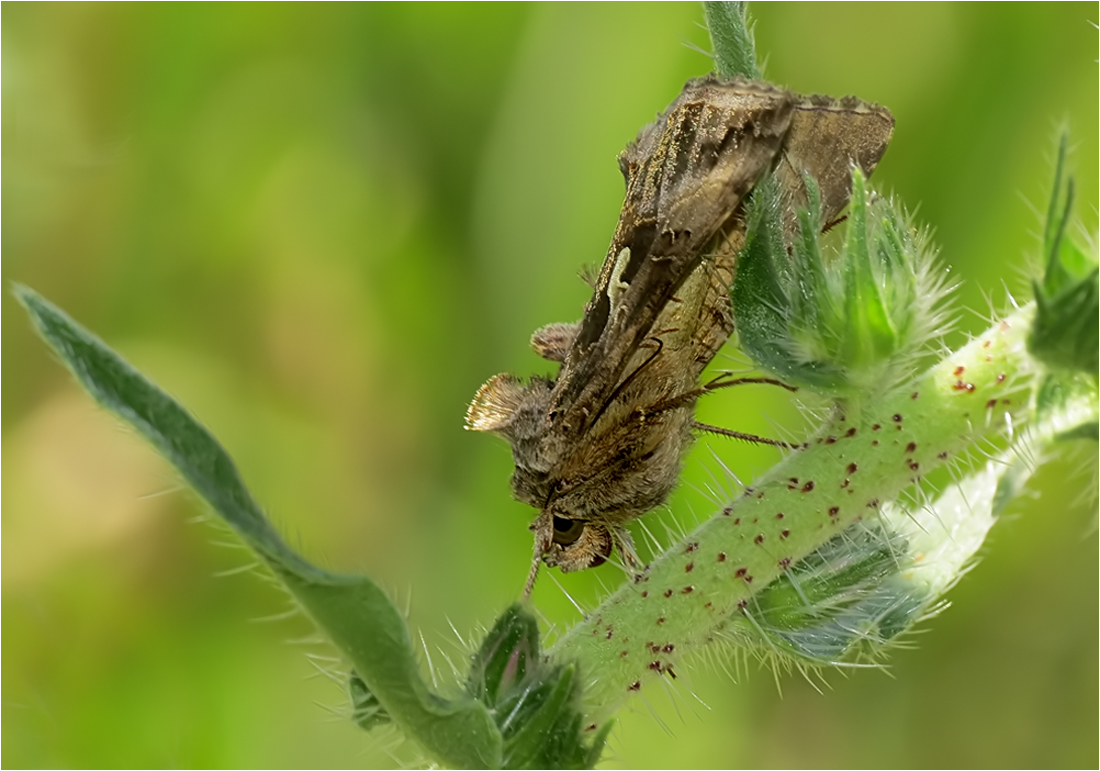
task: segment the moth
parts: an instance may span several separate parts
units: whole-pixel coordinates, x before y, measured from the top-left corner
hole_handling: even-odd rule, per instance
[[[788,218],[806,197],[803,173],[813,174],[821,191],[822,224],[833,221],[849,200],[852,163],[869,175],[884,153],[893,130],[893,116],[885,109],[853,98],[803,97],[761,82],[707,77],[688,81],[679,97],[618,156],[627,188],[617,227],[582,319],[573,324],[552,324],[535,331],[530,343],[541,357],[561,365],[556,378],[535,376],[526,382],[511,374],[495,375],[478,390],[466,414],[466,429],[496,433],[511,444],[515,468],[511,483],[514,496],[540,511],[530,528],[535,533],[534,557],[523,595],[529,596],[541,563],[569,572],[602,564],[615,549],[631,568],[638,562],[626,524],[663,503],[673,488],[696,429],[693,406],[702,395],[735,382],[721,378],[701,386],[699,376],[733,331],[729,294],[745,232],[743,204],[756,183],[768,172],[777,176]]]

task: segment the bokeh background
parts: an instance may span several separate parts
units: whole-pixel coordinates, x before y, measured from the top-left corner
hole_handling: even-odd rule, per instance
[[[222,575],[249,561],[226,534],[198,522],[204,510],[148,448],[84,397],[31,331],[6,282],[24,281],[61,305],[180,399],[219,436],[276,522],[305,553],[331,568],[367,571],[409,606],[410,623],[445,676],[447,656],[461,664],[467,640],[518,595],[530,559],[529,509],[509,499],[510,456],[503,441],[462,431],[464,408],[477,387],[496,371],[547,372],[525,344],[538,325],[577,318],[589,292],[576,271],[601,263],[622,199],[615,154],[677,94],[683,82],[710,69],[698,4],[442,5],[3,4],[3,764],[9,767],[379,767],[416,761],[393,734],[366,735],[349,723],[342,688],[305,654],[328,654],[301,617],[255,623],[287,610],[286,598],[252,573]],[[983,562],[951,593],[952,604],[888,669],[828,674],[824,685],[748,667],[737,680],[699,666],[669,698],[655,690],[622,714],[606,767],[1097,767],[1097,567],[1094,453],[1052,463],[992,533]],[[874,181],[900,197],[934,228],[964,312],[955,343],[1026,286],[1026,267],[1035,260],[1059,128],[1071,129],[1082,213],[1091,232],[1097,227],[1097,75],[1096,4],[869,4],[755,5],[758,44],[771,79],[801,92],[854,93],[892,108],[898,130]],[[671,507],[682,521],[706,514],[714,453],[746,480],[777,459],[770,449],[700,441]],[[703,419],[747,431],[796,430],[802,420],[784,395],[746,388],[707,400]],[[566,625],[578,614],[552,579],[543,578],[534,599],[549,624]],[[556,579],[581,603],[592,603],[615,575],[610,568]],[[674,515],[652,514],[657,532]]]

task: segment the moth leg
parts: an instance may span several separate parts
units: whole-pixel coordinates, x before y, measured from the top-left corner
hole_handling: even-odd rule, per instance
[[[700,387],[660,401],[652,405],[646,410],[647,414],[654,415],[690,404],[707,394],[715,390],[738,385],[755,384],[763,384],[779,386],[793,392],[797,392],[798,388],[772,378],[739,378],[727,380],[729,373],[724,373]]]
[[[749,442],[755,444],[761,444],[779,447],[786,449],[800,449],[805,447],[806,443],[798,444],[792,444],[784,441],[736,431],[702,423],[697,421],[693,421],[693,428],[697,430],[729,437]]]
[[[564,361],[579,331],[580,323],[553,323],[540,328],[533,333],[530,343],[535,352],[542,358],[559,363]]]
[[[636,572],[640,566],[640,560],[635,549],[632,537],[630,533],[625,527],[619,526],[612,526],[610,529],[614,545],[616,549],[620,554],[625,564],[632,572]]]
[[[797,392],[798,388],[772,378],[737,378],[731,379],[730,373],[722,373],[694,392],[688,393],[697,393],[701,396],[717,389],[746,384],[760,384],[775,385],[786,389],[792,392]],[[755,444],[761,444],[779,447],[787,449],[797,449],[806,445],[796,445],[786,442],[756,435],[736,431],[693,421],[693,427],[698,430],[742,440]]]
[[[719,375],[704,385],[699,390],[701,395],[717,389],[746,384],[765,384],[778,386],[792,392],[797,392],[798,388],[773,378],[741,378],[729,379],[732,374],[727,372]]]

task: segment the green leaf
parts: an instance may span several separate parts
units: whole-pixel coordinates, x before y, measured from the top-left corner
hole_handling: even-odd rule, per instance
[[[506,768],[589,768],[599,759],[609,726],[597,733],[591,743],[586,743],[579,704],[580,696],[576,665],[563,667],[545,659],[541,653],[537,622],[525,604],[515,603],[504,612],[487,635],[473,658],[467,683],[467,691],[491,707],[504,739],[503,759]]]
[[[828,391],[836,387],[840,381],[840,374],[829,362],[817,360],[808,361],[792,355],[789,330],[792,305],[799,304],[803,306],[815,299],[804,294],[809,288],[808,282],[796,283],[790,292],[785,288],[780,266],[787,261],[779,189],[774,177],[769,176],[756,185],[750,200],[746,241],[738,257],[738,267],[730,295],[739,348],[747,354],[759,365],[787,381]]]
[[[864,176],[857,170],[853,170],[850,209],[850,221],[847,232],[845,285],[846,315],[849,334],[842,354],[850,367],[859,368],[887,358],[896,352],[898,340],[887,304],[879,288],[876,272],[872,267],[872,258],[867,218],[869,213]]]
[[[1028,348],[1034,356],[1052,368],[1082,372],[1095,376],[1100,366],[1100,275],[1096,258],[1067,237],[1074,201],[1074,183],[1072,177],[1063,184],[1068,138],[1063,135],[1060,142],[1053,189],[1044,230],[1044,252],[1046,263],[1042,280],[1032,282],[1038,310],[1028,341]]]
[[[470,695],[490,705],[495,705],[526,684],[539,665],[540,645],[536,620],[521,604],[517,603],[509,607],[500,617],[487,635],[472,661],[467,682],[467,690]]]
[[[17,285],[13,293],[28,311],[38,331],[97,402],[135,427],[268,565],[310,615],[354,665],[364,687],[392,719],[439,761],[457,767],[499,767],[502,754],[502,738],[487,708],[473,699],[447,701],[430,692],[421,677],[403,618],[385,593],[367,577],[331,574],[310,564],[286,545],[247,490],[231,458],[204,427],[180,405],[144,377],[104,343],[34,291]]]

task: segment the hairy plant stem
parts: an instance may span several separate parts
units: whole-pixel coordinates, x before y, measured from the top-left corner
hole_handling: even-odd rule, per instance
[[[547,653],[560,662],[576,661],[585,680],[584,707],[589,720],[598,723],[610,716],[623,701],[648,686],[656,676],[673,676],[684,656],[700,650],[743,608],[746,601],[789,567],[853,524],[875,516],[881,502],[892,500],[930,471],[1011,435],[1028,410],[1034,369],[1024,343],[1034,310],[1032,304],[1001,321],[957,352],[949,353],[909,384],[859,407],[838,408],[802,449],[794,452],[716,515],[668,549],[561,638]]]

